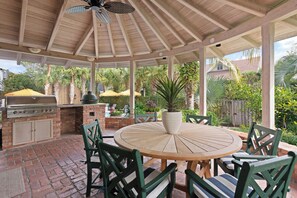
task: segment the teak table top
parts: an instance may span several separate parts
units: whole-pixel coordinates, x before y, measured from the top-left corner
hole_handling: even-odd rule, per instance
[[[199,124],[186,123],[182,123],[180,130],[182,132],[177,135],[168,134],[163,126],[162,122],[151,122],[149,123],[144,123],[131,125],[121,129],[116,132],[114,137],[115,141],[118,145],[127,149],[138,149],[141,153],[143,155],[155,158],[170,160],[202,161],[222,157],[233,153],[241,149],[242,145],[242,140],[235,134],[225,129],[212,126],[208,126]]]

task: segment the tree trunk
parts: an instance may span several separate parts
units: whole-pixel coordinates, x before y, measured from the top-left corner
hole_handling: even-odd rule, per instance
[[[49,95],[49,88],[50,86],[49,79],[51,71],[51,65],[49,64],[47,64],[47,73],[45,85],[44,87],[45,95]]]
[[[70,104],[73,104],[74,102],[74,97],[75,93],[74,92],[74,77],[73,75],[71,80],[70,87],[70,91],[69,95],[70,99]]]
[[[192,110],[194,110],[194,100],[193,87],[191,83],[187,83],[185,87],[186,99],[186,105],[187,109]]]
[[[55,95],[57,102],[58,105],[59,103],[59,96],[60,86],[58,82],[57,81],[54,85]]]

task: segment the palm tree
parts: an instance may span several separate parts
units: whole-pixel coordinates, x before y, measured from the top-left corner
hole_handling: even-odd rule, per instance
[[[64,86],[69,84],[70,82],[70,81],[69,77],[65,71],[65,68],[61,66],[54,66],[56,67],[52,67],[51,72],[50,79],[49,77],[49,82],[54,85],[54,91],[57,102],[59,105],[59,99],[60,85],[64,85]]]
[[[49,95],[49,90],[50,84],[49,80],[51,72],[51,65],[49,64],[47,64],[47,73],[45,79],[46,79],[45,82],[44,89],[45,95]]]

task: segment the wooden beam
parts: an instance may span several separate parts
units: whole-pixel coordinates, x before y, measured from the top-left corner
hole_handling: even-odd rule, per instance
[[[93,25],[94,35],[94,39],[95,53],[97,59],[99,56],[99,50],[98,39],[98,35],[97,20],[96,15],[94,10],[92,10],[92,17]]]
[[[59,10],[59,12],[57,16],[55,24],[52,30],[48,44],[46,49],[47,51],[51,50],[51,48],[53,44],[54,40],[56,36],[61,22],[65,11],[66,10],[66,6],[68,2],[68,0],[64,0]]]
[[[194,12],[199,15],[216,25],[225,30],[227,30],[231,29],[231,26],[226,22],[222,20],[218,17],[202,8],[198,7],[199,6],[194,6],[193,2],[190,2],[186,0],[176,0],[180,3],[188,8]]]
[[[202,115],[206,116],[207,112],[207,80],[206,63],[206,49],[205,47],[201,47],[199,50],[199,54],[200,72],[200,81],[199,98],[200,98],[199,103],[199,114]]]
[[[71,60],[67,60],[64,67],[67,68],[69,68],[71,66],[72,62]]]
[[[188,33],[198,41],[201,42],[203,38],[202,39],[202,35],[199,34],[196,29],[194,29],[192,25],[187,21],[184,18],[183,19],[179,13],[178,15],[178,11],[174,10],[170,5],[163,1],[156,0],[152,0],[153,3],[160,9],[169,16],[179,25]]]
[[[217,44],[223,41],[225,41],[231,38],[238,38],[248,34],[252,32],[255,32],[256,28],[262,27],[261,26],[261,25],[266,23],[273,22],[286,19],[287,18],[297,14],[297,7],[296,0],[289,0],[284,3],[267,13],[264,17],[260,18],[255,17],[231,29],[217,34],[212,36],[209,36],[203,40],[203,45],[206,46],[212,46]],[[213,38],[215,42],[210,42]]]
[[[130,117],[134,118],[135,101],[135,76],[136,66],[136,62],[134,61],[130,61],[130,88],[129,86],[130,90],[130,96],[129,100],[130,110]]]
[[[91,90],[93,94],[96,94],[96,85],[95,78],[96,74],[95,76],[96,70],[96,63],[93,61],[91,64],[91,68],[90,83],[90,92]]]
[[[107,26],[109,38],[110,43],[112,51],[113,56],[115,56],[116,55],[115,48],[113,41],[113,38],[111,29],[110,24],[107,24]]]
[[[22,0],[21,18],[20,21],[19,37],[19,46],[22,46],[24,41],[25,26],[26,24],[26,17],[28,4],[28,0]]]
[[[122,16],[116,15],[117,20],[121,30],[123,36],[126,44],[126,46],[129,52],[130,56],[133,56],[133,52],[131,42],[126,29],[125,26],[125,25],[121,17]]]
[[[91,35],[94,31],[93,24],[91,24],[85,32],[83,36],[81,38],[76,47],[74,51],[74,55],[78,55],[81,50],[87,41],[90,37]]]
[[[47,59],[48,58],[44,56],[42,57],[41,58],[41,66],[43,67],[45,64]]]
[[[186,43],[182,37],[180,36],[178,32],[174,30],[173,26],[160,14],[155,7],[153,7],[151,3],[148,1],[142,1],[150,10],[162,23],[179,41],[183,45],[187,44]]]
[[[292,18],[288,18],[282,21],[280,22],[282,22],[291,28],[295,30],[297,29],[297,20]]]
[[[192,52],[194,56],[198,59],[199,59],[199,53],[196,51],[194,51]]]
[[[17,65],[20,65],[21,63],[22,54],[21,53],[17,53]]]
[[[161,42],[167,50],[171,50],[171,46],[169,43],[168,39],[163,35],[158,26],[152,19],[150,15],[143,7],[140,3],[139,0],[128,0],[133,7],[138,11],[138,13],[142,18],[145,22],[150,28]]]
[[[215,47],[209,47],[208,50],[215,56],[219,58],[220,58],[224,57],[224,53],[222,51]]]
[[[173,56],[173,63],[176,62],[177,64],[181,64],[181,61],[176,57],[178,56]]]
[[[241,38],[252,47],[254,48],[258,48],[262,45],[260,43],[254,40],[247,35],[243,36]]]
[[[168,77],[169,79],[173,79],[174,77],[174,57],[173,56],[169,56],[167,57],[168,65]]]
[[[138,32],[143,41],[145,45],[149,51],[150,52],[152,52],[152,50],[148,43],[148,42],[143,33],[139,25],[136,21],[135,17],[130,13],[129,16],[134,26]]]
[[[254,15],[260,17],[264,17],[268,10],[267,8],[251,1],[243,0],[215,0],[221,2],[232,7],[240,10]]]

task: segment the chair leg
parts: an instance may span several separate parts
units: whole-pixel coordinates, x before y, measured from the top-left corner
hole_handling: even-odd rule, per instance
[[[213,166],[214,170],[214,176],[217,176],[218,174],[218,167],[217,160],[219,159],[214,159],[214,168]]]
[[[87,169],[87,184],[86,197],[89,197],[91,192],[92,178],[92,168],[88,166]]]

